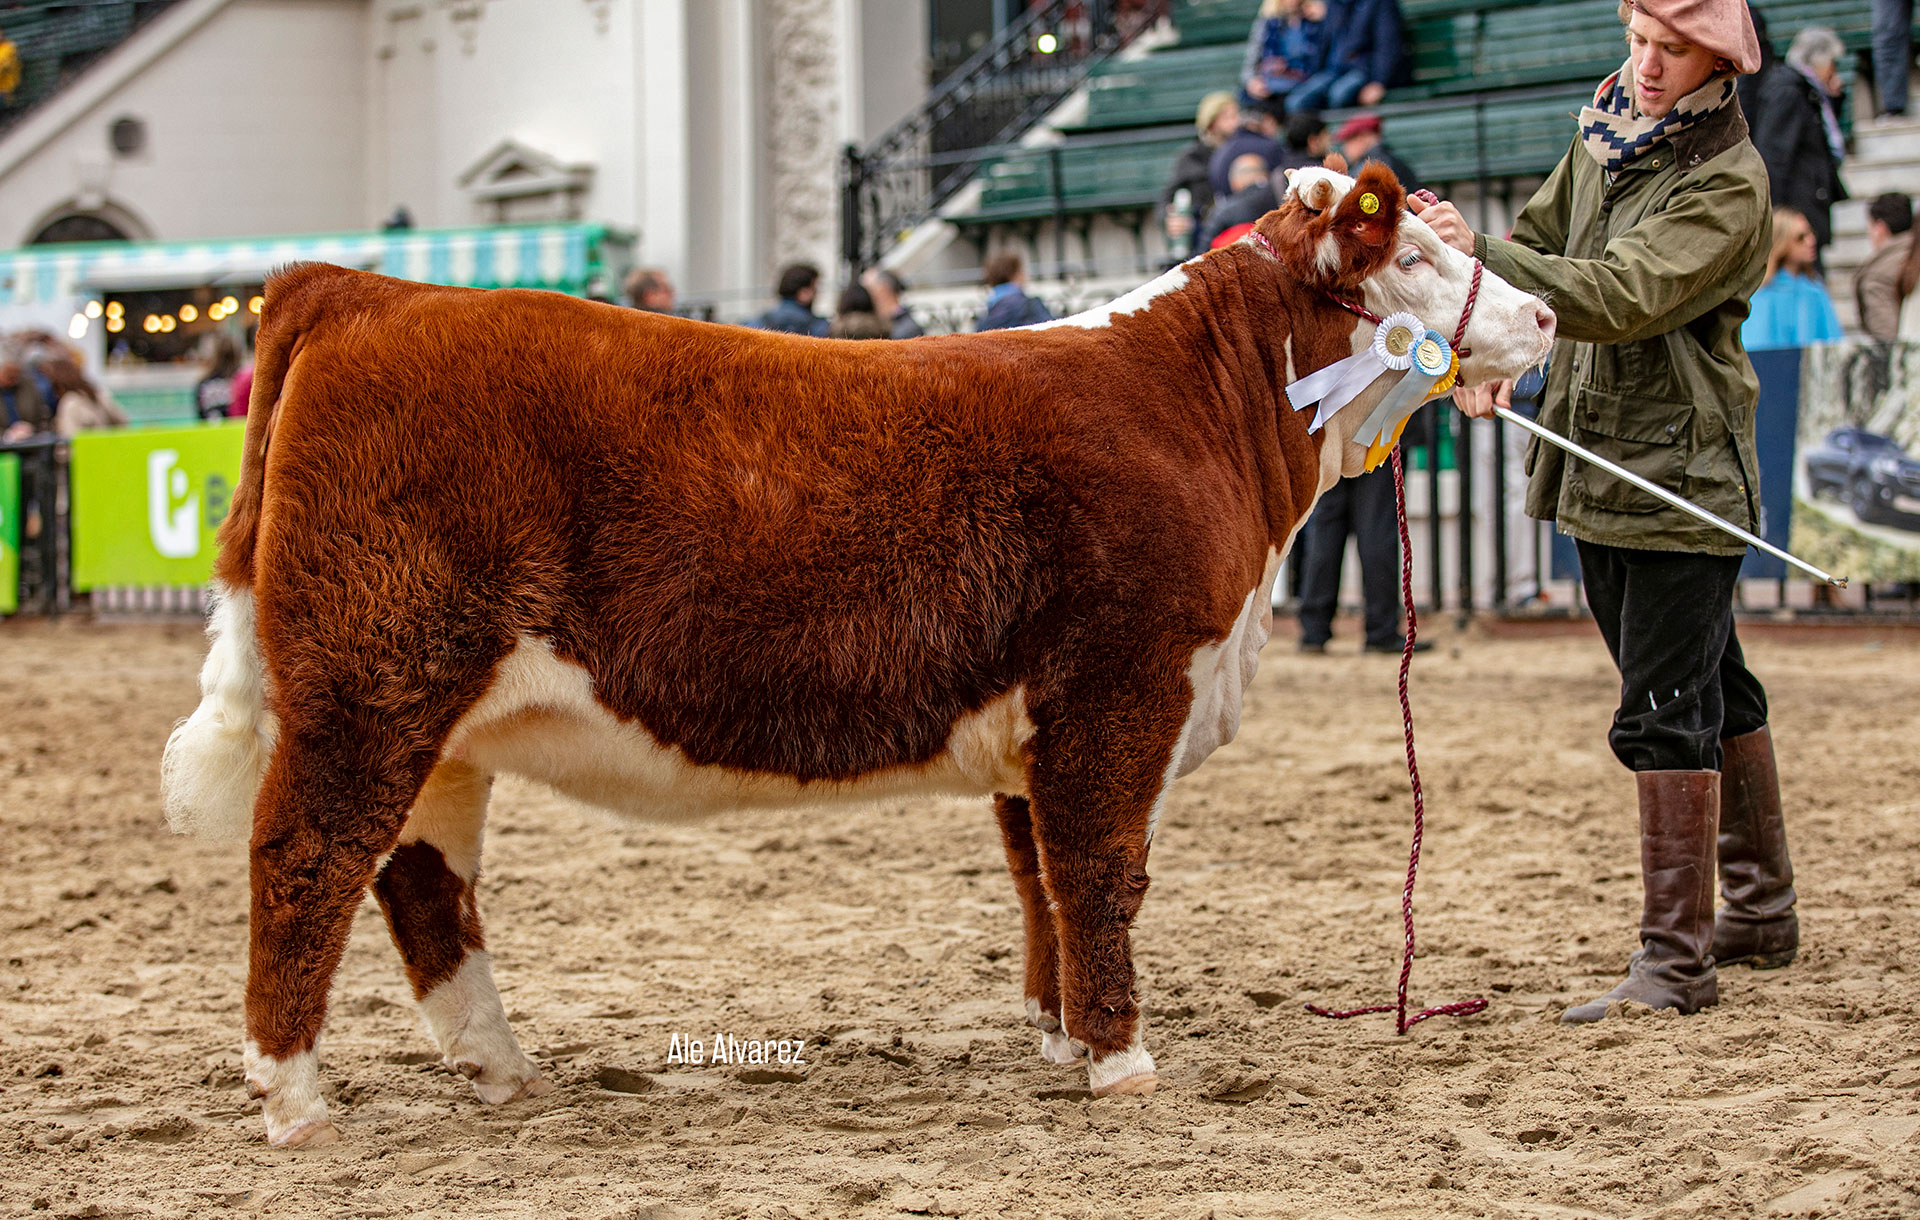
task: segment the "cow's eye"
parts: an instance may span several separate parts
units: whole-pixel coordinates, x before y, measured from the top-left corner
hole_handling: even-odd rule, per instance
[[[1411,271],[1422,262],[1422,256],[1417,252],[1409,252],[1401,257],[1397,263],[1402,270]]]

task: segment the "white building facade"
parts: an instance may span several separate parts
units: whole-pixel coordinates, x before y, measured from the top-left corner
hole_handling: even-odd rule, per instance
[[[596,221],[634,234],[636,261],[666,268],[687,299],[713,302],[725,318],[764,304],[780,264],[809,259],[831,275],[839,253],[840,149],[870,139],[921,101],[926,88],[927,6],[914,0],[181,0],[0,137],[0,246],[28,245],[53,223],[90,217],[134,240],[184,241],[377,229],[401,208],[423,229],[553,220]]]

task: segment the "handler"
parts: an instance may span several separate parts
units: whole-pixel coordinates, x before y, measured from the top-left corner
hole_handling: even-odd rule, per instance
[[[1509,241],[1473,233],[1450,203],[1415,206],[1441,237],[1510,282],[1548,298],[1560,321],[1539,422],[1738,524],[1757,529],[1756,376],[1738,338],[1750,295],[1762,281],[1770,242],[1768,179],[1735,96],[1735,78],[1760,66],[1760,48],[1743,0],[1638,0],[1620,7],[1629,56],[1580,115],[1580,136],[1518,218]],[[1617,757],[1637,775],[1644,895],[1640,944],[1619,987],[1562,1015],[1569,1024],[1597,1021],[1617,999],[1690,1014],[1717,1001],[1716,963],[1784,967],[1797,952],[1798,926],[1764,691],[1744,662],[1731,612],[1744,545],[1536,438],[1527,452],[1527,512],[1576,539],[1588,601],[1622,677],[1622,697],[1608,741]],[[1510,401],[1513,385],[1504,382],[1455,395],[1465,414],[1482,419]],[[1716,924],[1712,902],[1716,832],[1724,907]]]

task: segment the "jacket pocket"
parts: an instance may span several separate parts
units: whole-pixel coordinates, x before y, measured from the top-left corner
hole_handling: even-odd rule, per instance
[[[1578,392],[1573,415],[1574,439],[1592,452],[1658,485],[1678,492],[1683,483],[1690,449],[1694,407],[1691,403],[1587,389]],[[1574,494],[1587,503],[1617,512],[1650,513],[1667,507],[1662,501],[1624,479],[1579,457],[1568,457],[1568,482]]]

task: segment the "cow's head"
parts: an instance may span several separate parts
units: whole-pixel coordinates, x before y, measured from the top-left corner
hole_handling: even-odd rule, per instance
[[[1474,260],[1444,244],[1427,224],[1405,210],[1405,191],[1386,167],[1368,163],[1356,179],[1321,167],[1288,172],[1289,188],[1282,206],[1258,224],[1290,277],[1318,293],[1310,306],[1349,340],[1344,350],[1321,351],[1316,343],[1294,343],[1295,378],[1363,348],[1373,337],[1373,325],[1345,312],[1331,298],[1336,295],[1382,316],[1405,310],[1451,341],[1468,300],[1474,272]],[[1546,357],[1552,345],[1556,319],[1544,302],[1485,271],[1462,345],[1470,354],[1462,359],[1460,380],[1465,386],[1515,376]],[[1392,382],[1384,380],[1327,424],[1330,433],[1346,441]],[[1364,449],[1349,442],[1342,456],[1342,474],[1358,474]]]

